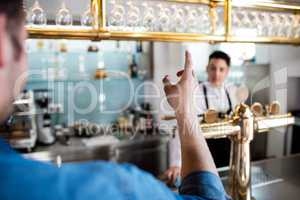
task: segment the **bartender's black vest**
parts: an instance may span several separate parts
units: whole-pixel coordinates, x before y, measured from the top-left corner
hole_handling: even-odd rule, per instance
[[[227,166],[229,165],[230,153],[230,143],[229,139],[225,138],[220,138],[222,139],[207,139],[207,142],[210,150],[215,162],[216,166],[219,167]],[[225,114],[229,115],[232,111],[232,103],[230,98],[229,93],[226,88],[225,89],[224,87],[227,98],[229,106],[229,109],[225,112],[227,113],[219,113],[221,116]],[[206,105],[207,111],[209,108],[209,103],[207,93],[207,88],[203,83],[203,91]]]

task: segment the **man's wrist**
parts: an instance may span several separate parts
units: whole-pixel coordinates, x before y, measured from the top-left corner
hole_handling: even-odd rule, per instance
[[[176,110],[175,115],[178,121],[180,118],[181,120],[184,119],[193,119],[193,120],[198,118],[196,112],[179,111],[178,111],[177,112]]]

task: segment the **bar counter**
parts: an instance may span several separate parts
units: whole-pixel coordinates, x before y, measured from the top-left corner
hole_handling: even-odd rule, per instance
[[[300,154],[296,154],[291,156],[280,158],[266,160],[253,163],[253,167],[260,167],[266,171],[267,173],[275,178],[275,181],[264,184],[258,187],[253,187],[253,197],[257,200],[299,200],[300,198]]]

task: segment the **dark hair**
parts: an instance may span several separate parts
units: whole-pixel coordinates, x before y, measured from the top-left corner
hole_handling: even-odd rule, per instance
[[[0,3],[0,14],[6,16],[6,27],[8,34],[11,39],[13,45],[17,54],[21,51],[22,47],[21,41],[19,40],[19,36],[20,28],[25,25],[24,24],[25,18],[25,14],[22,0],[12,0],[4,1],[2,0]]]
[[[229,67],[231,63],[231,59],[229,55],[221,51],[214,51],[209,57],[209,61],[212,59],[223,59],[226,63],[228,66]]]

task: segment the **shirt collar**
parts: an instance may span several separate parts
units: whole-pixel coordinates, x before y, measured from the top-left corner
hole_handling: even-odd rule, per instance
[[[208,87],[215,89],[225,88],[225,83],[222,83],[222,85],[218,87],[213,86],[209,81],[207,81],[203,83]]]

